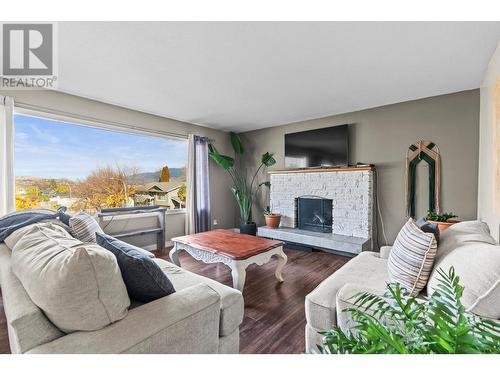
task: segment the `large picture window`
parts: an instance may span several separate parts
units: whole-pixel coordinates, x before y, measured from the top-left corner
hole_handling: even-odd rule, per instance
[[[159,205],[169,209],[177,209],[184,208],[186,203],[186,184],[187,140],[179,138],[171,138],[121,132],[70,122],[59,121],[47,118],[16,114],[14,119],[15,129],[15,163],[16,209],[39,208],[56,209],[65,205],[71,213],[85,210],[93,214],[103,208]]]

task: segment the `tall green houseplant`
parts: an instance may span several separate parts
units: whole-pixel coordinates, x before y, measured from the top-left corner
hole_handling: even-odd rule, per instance
[[[209,146],[209,157],[221,168],[228,172],[232,180],[232,185],[231,190],[239,207],[242,226],[240,228],[242,232],[255,235],[256,231],[255,223],[252,222],[251,211],[253,201],[258,191],[262,185],[268,185],[268,181],[260,183],[256,181],[259,171],[275,164],[276,161],[271,153],[267,152],[262,155],[260,159],[260,164],[253,174],[247,175],[247,168],[239,169],[235,166],[235,159],[229,156],[225,155],[219,153],[215,146],[211,143]],[[240,138],[236,133],[230,132],[230,140],[236,156],[240,156],[244,154],[244,149]]]

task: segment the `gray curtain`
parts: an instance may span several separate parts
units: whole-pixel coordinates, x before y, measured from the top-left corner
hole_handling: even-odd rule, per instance
[[[208,138],[194,135],[189,135],[188,141],[189,147],[188,153],[187,180],[187,209],[186,232],[188,234],[196,233],[210,230],[210,192],[209,181]]]

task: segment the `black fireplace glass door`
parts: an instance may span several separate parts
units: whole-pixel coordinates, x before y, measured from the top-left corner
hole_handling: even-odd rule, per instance
[[[297,212],[298,218],[297,223],[299,229],[309,230],[326,233],[332,233],[332,199],[327,199],[312,197],[299,197],[297,200]]]

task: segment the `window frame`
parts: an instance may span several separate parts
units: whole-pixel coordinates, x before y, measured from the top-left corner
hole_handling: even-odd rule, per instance
[[[66,113],[47,109],[36,109],[33,107],[20,104],[15,104],[14,109],[14,116],[18,114],[28,116],[68,123],[70,125],[78,125],[97,129],[117,132],[134,135],[140,135],[161,138],[188,141],[188,135],[179,134],[144,128],[138,126],[93,118],[91,117],[84,117],[79,115]]]

